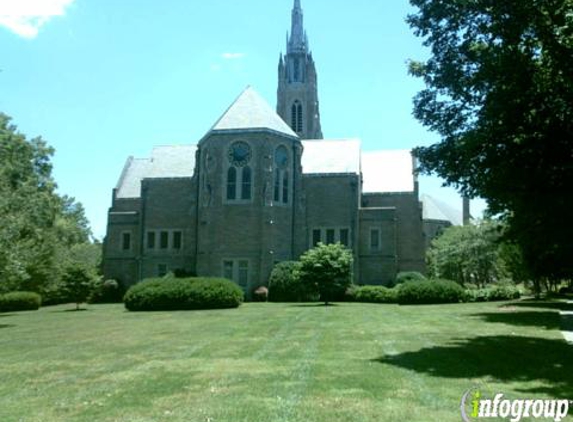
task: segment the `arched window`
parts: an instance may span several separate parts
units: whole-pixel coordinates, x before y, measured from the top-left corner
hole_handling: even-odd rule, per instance
[[[251,198],[252,175],[251,167],[247,166],[242,169],[242,180],[241,199],[244,200],[250,200]]]
[[[297,106],[297,132],[302,132],[303,128],[303,120],[302,109],[302,105],[299,103]]]
[[[287,148],[283,145],[281,145],[275,150],[274,159],[275,168],[274,173],[274,193],[273,197],[275,203],[284,204],[288,204],[290,193],[289,194],[290,182],[288,169],[289,163],[289,154]]]
[[[231,167],[228,169],[227,178],[227,200],[235,200],[236,198],[237,182],[237,172],[235,167]]]
[[[295,131],[296,131],[297,125],[297,106],[296,102],[292,105],[291,110],[291,128]]]

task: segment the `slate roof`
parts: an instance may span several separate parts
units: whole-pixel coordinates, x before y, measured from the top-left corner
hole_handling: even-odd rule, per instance
[[[344,140],[302,140],[304,150],[302,157],[302,162],[303,174],[334,174],[347,173],[360,174],[360,141],[357,139],[346,139]]]
[[[298,138],[298,136],[278,115],[275,111],[252,87],[248,86],[239,96],[215,124],[208,133],[220,131],[243,130],[258,130],[262,129],[280,133],[291,137]]]
[[[178,146],[159,146],[154,148],[150,158],[144,158],[144,159],[129,157],[116,187],[117,191],[116,198],[140,198],[141,182],[144,178],[173,178],[192,177],[195,166],[195,154],[197,147],[196,145],[180,145]]]
[[[377,193],[414,192],[414,160],[409,150],[386,150],[382,151],[362,152],[362,158],[361,165],[363,177],[363,193]]]
[[[449,221],[452,225],[463,225],[463,212],[454,208],[447,204],[428,195],[424,194],[421,198],[423,205],[423,220],[430,220]]]

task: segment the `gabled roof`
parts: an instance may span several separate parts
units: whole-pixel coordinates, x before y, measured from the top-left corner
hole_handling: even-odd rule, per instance
[[[303,140],[302,168],[304,174],[340,174],[345,173],[360,174],[360,140],[356,139],[346,139],[344,140]]]
[[[138,159],[129,157],[116,187],[116,198],[139,198],[141,195],[141,180],[148,178],[179,178],[192,177],[195,165],[195,153],[197,149],[197,145],[180,145],[178,146],[163,146],[155,147],[152,152],[150,158]]]
[[[381,193],[404,192],[414,192],[414,160],[409,150],[386,150],[382,151],[362,152],[362,158],[361,165],[363,177],[363,193]]]
[[[463,216],[462,211],[456,209],[447,204],[428,195],[424,194],[421,198],[423,205],[423,220],[429,220],[448,221],[454,225],[463,225]]]
[[[223,131],[250,130],[268,130],[295,138],[299,137],[278,115],[271,107],[253,88],[249,86],[245,89],[215,124],[208,133]]]

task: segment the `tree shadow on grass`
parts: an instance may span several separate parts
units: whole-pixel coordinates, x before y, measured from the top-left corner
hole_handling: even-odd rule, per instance
[[[10,324],[0,324],[0,329],[13,327],[16,325]]]
[[[87,308],[83,308],[77,309],[74,308],[70,309],[64,309],[54,310],[50,312],[57,313],[63,313],[78,312],[89,311],[91,310]]]
[[[454,340],[446,345],[420,349],[418,351],[378,357],[372,361],[404,368],[436,377],[464,379],[491,377],[502,382],[529,382],[543,385],[534,385],[530,387],[518,388],[518,391],[547,394],[553,397],[568,398],[573,397],[573,347],[564,341],[529,337],[507,336],[482,336],[473,338]]]
[[[484,313],[472,314],[471,317],[478,317],[489,323],[500,323],[518,326],[535,326],[544,328],[549,330],[560,328],[560,316],[558,312],[528,311],[520,311],[514,312],[509,311],[503,312]]]
[[[341,305],[334,303],[329,303],[326,305],[322,302],[320,303],[294,304],[290,306],[293,307],[300,307],[304,308],[317,307],[336,307]]]
[[[573,311],[573,303],[569,303],[562,301],[550,301],[528,300],[522,300],[524,301],[514,302],[502,305],[501,308],[507,308],[516,307],[521,308],[525,307],[527,308],[544,309],[549,309],[559,311]]]

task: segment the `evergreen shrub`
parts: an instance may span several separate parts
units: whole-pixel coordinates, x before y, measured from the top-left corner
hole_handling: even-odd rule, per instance
[[[35,292],[17,291],[0,295],[0,312],[13,312],[20,311],[39,310],[41,303],[41,296]]]
[[[272,302],[296,302],[309,301],[312,299],[304,285],[301,283],[297,273],[300,265],[297,261],[285,261],[276,264],[271,273],[269,280],[268,300]]]
[[[398,288],[388,288],[384,286],[359,286],[353,290],[353,295],[354,301],[358,302],[371,303],[398,303]]]
[[[462,302],[466,297],[466,292],[460,285],[452,281],[448,280],[436,279],[438,280],[416,281],[410,281],[402,284],[398,290],[398,303],[403,304],[431,304],[454,303]]]
[[[129,288],[124,297],[124,303],[126,308],[131,311],[191,310],[237,308],[243,302],[244,294],[241,288],[230,280],[213,278],[156,278],[143,281]]]
[[[405,271],[403,272],[399,272],[396,277],[396,279],[394,285],[397,285],[402,284],[406,282],[413,281],[427,281],[427,279],[422,273],[413,271]]]

